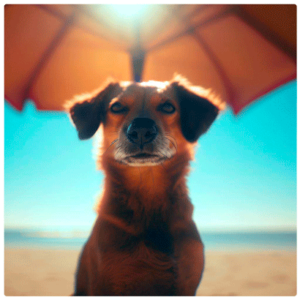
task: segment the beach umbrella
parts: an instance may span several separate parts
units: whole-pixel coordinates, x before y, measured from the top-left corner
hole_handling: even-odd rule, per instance
[[[202,86],[210,89],[228,103],[236,114],[252,101],[296,77],[296,5],[5,5],[5,98],[17,109],[21,111],[26,100],[31,99],[39,110],[61,110],[65,101],[78,94],[92,91],[98,87],[110,76],[118,80],[132,80],[139,81],[156,80],[163,81],[170,80],[176,72],[183,75],[193,84]]]

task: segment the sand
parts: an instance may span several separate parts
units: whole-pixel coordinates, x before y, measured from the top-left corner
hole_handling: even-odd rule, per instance
[[[197,293],[200,296],[275,296],[295,296],[297,292],[296,265],[296,252],[285,252],[276,251],[272,252],[259,252],[237,253],[231,253],[211,252],[206,254],[206,265],[202,281]]]
[[[197,293],[200,296],[218,295],[257,296],[296,296],[296,252],[282,252],[278,251],[270,252],[242,252],[238,253],[214,252],[206,252],[206,265],[202,281]],[[79,254],[79,251],[71,250],[6,249],[5,250],[5,295],[8,296],[49,296],[63,296],[72,294],[73,289],[74,275]]]

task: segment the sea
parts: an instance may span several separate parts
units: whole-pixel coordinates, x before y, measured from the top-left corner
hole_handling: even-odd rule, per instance
[[[291,231],[287,232],[201,232],[201,238],[205,246],[205,251],[289,251],[296,251],[297,243],[297,235],[295,231]],[[23,248],[52,249],[80,250],[84,245],[88,238],[89,234],[88,232],[78,232],[66,231],[68,232],[27,230],[6,229],[4,235],[4,242],[5,248]]]

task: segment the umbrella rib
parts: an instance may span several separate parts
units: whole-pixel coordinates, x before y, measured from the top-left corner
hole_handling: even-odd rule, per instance
[[[64,14],[60,12],[59,11],[52,8],[51,7],[51,6],[44,5],[40,4],[35,5],[40,8],[48,13],[49,13],[60,19],[66,20],[67,18],[68,17]]]
[[[92,14],[88,11],[83,8],[83,5],[79,5],[77,6],[76,7],[77,11],[82,14],[88,17],[98,24],[107,28],[114,33],[117,37],[117,39],[124,41],[126,44],[127,42],[127,40],[121,35],[116,32],[112,27],[105,23],[101,22],[101,20],[97,18]]]
[[[156,50],[161,47],[172,42],[185,35],[192,32],[197,28],[201,26],[203,27],[227,15],[232,12],[232,7],[229,7],[229,8],[223,11],[211,18],[207,20],[196,23],[195,25],[191,25],[189,26],[184,30],[178,34],[171,37],[165,40],[160,43],[153,46],[147,49],[147,51],[151,51]]]
[[[178,11],[179,7],[174,8],[172,5],[168,5],[168,16],[163,19],[162,19],[160,23],[154,27],[152,27],[153,30],[151,34],[149,35],[148,33],[148,40],[151,40],[153,36],[156,36],[157,34],[158,28],[164,28],[169,22],[173,17],[172,12],[173,12],[177,9]]]
[[[232,107],[234,98],[234,92],[232,84],[226,73],[223,68],[216,56],[211,49],[200,35],[199,33],[193,32],[193,35],[196,40],[202,47],[207,54],[209,56],[210,60],[216,68],[218,73],[220,76],[225,88],[227,96],[227,100],[231,105]]]
[[[167,9],[168,13],[168,16],[163,19],[162,20],[157,26],[156,24],[156,31],[154,27],[153,30],[152,35],[148,36],[148,40],[151,40],[152,37],[157,34],[157,28],[163,28],[172,20],[173,16],[174,13],[178,13],[179,10],[180,12],[181,6],[186,6],[184,5],[164,5],[164,9],[169,8]],[[206,10],[210,5],[199,5],[199,7],[189,14],[186,16],[189,18],[191,18],[200,11],[202,12]]]
[[[273,32],[269,27],[253,17],[243,9],[241,5],[237,5],[233,11],[240,19],[248,25],[253,28],[259,33],[266,39],[282,51],[287,55],[295,62],[296,60],[296,49],[293,49],[295,48],[289,46],[286,42]]]
[[[200,4],[202,5],[198,5],[199,7],[190,13],[185,16],[190,19],[192,18],[200,12],[202,13],[207,9],[212,6],[214,5],[204,4]]]
[[[67,18],[65,22],[59,31],[53,39],[50,45],[47,49],[43,54],[37,65],[34,70],[30,78],[26,88],[25,91],[23,100],[24,99],[25,101],[28,96],[29,99],[30,95],[31,89],[34,83],[34,82],[41,72],[42,69],[53,53],[58,44],[62,41],[62,39],[65,35],[68,29],[73,22],[75,17],[75,11],[74,11],[71,16]]]
[[[195,39],[200,45],[204,50],[217,70],[217,71],[219,75],[220,76],[225,88],[227,96],[227,101],[231,104],[233,103],[234,95],[232,84],[222,66],[216,56],[198,32],[196,32],[194,27],[194,29],[190,31],[191,36],[195,38]],[[187,24],[190,24],[190,20],[185,17],[177,14],[179,19]],[[231,9],[223,11],[224,12],[220,15],[223,15],[225,11],[227,13],[232,10]],[[216,15],[219,16],[220,14]]]
[[[86,26],[76,23],[74,19],[74,21],[72,25],[76,26],[81,29],[85,31],[94,36],[102,38],[110,42],[117,44],[116,48],[120,49],[120,47],[123,51],[127,51],[129,49],[127,49],[119,43],[115,40],[117,39],[109,38],[108,37],[98,33],[98,32],[92,30]],[[55,10],[52,8],[48,6],[44,5],[36,5],[40,8],[44,10],[58,18],[64,21],[67,19],[67,16],[60,12]],[[81,10],[83,9],[77,8],[74,4],[74,8],[77,9],[78,13],[83,14],[85,13]],[[95,18],[94,17],[90,17],[94,20],[95,22]],[[103,24],[101,23],[101,25],[105,25]]]

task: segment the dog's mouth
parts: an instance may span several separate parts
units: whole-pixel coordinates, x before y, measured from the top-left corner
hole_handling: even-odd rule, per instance
[[[129,157],[136,159],[143,159],[152,158],[156,158],[160,156],[156,155],[155,155],[147,153],[141,153],[137,154]]]
[[[133,166],[145,166],[156,165],[161,163],[167,159],[166,157],[163,157],[156,154],[147,153],[141,152],[143,153],[140,153],[128,156],[125,159],[125,163],[126,163]]]

